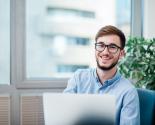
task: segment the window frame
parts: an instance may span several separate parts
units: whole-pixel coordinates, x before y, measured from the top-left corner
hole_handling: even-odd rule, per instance
[[[11,58],[11,84],[15,84],[15,87],[18,89],[32,89],[36,88],[40,89],[45,89],[49,88],[54,89],[64,89],[67,84],[67,80],[69,79],[59,79],[47,80],[49,79],[41,80],[27,80],[26,77],[26,20],[25,22],[26,16],[26,0],[14,0],[13,6],[12,6],[14,14],[13,12],[11,15],[11,19],[12,17],[11,24]]]

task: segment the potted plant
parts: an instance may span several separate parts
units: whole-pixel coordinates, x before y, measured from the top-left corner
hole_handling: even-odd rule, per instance
[[[135,86],[139,87],[143,87],[149,89],[155,90],[155,39],[149,39],[133,37],[129,37],[127,41],[126,48],[126,54],[125,58],[120,64],[120,71],[123,75],[132,80],[132,81],[135,85]]]

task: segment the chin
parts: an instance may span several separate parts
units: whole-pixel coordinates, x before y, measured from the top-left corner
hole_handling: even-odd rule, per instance
[[[100,69],[104,71],[108,71],[112,69],[111,67],[97,67]]]
[[[108,68],[113,64],[111,64],[108,63],[108,64],[99,63],[99,67]]]
[[[113,69],[117,63],[118,62],[115,63],[106,65],[102,63],[102,66],[98,61],[97,63],[97,67],[102,70],[107,71]]]

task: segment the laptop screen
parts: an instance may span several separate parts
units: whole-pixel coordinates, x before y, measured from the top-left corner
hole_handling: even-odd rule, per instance
[[[44,113],[45,125],[114,125],[115,115],[115,100],[114,96],[106,94],[64,94],[48,93],[44,93],[43,96]]]

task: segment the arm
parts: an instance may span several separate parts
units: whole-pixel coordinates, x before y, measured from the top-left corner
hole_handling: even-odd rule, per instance
[[[139,103],[139,99],[136,89],[133,89],[129,91],[124,97],[123,102],[123,106],[121,110],[120,119],[120,125],[140,125],[140,118]]]

